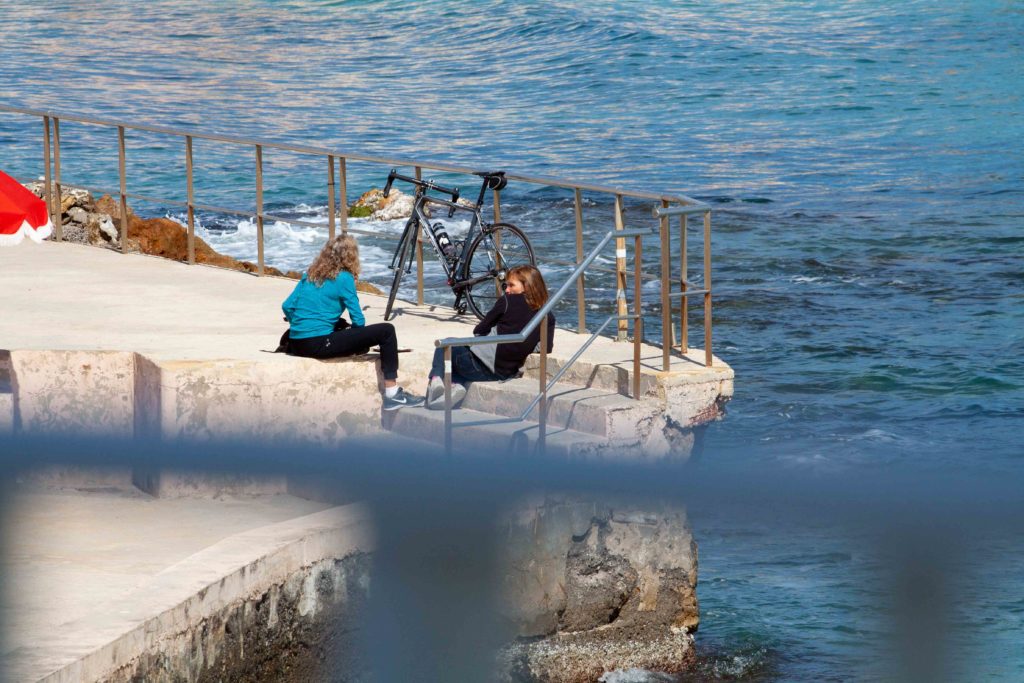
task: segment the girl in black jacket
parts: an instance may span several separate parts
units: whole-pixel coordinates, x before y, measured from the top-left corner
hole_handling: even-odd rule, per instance
[[[524,342],[499,344],[472,347],[464,346],[452,346],[452,406],[459,406],[466,393],[466,383],[477,381],[501,381],[517,375],[528,355],[538,347],[540,338],[539,324]],[[495,326],[497,334],[519,334],[548,299],[548,291],[543,277],[537,268],[527,265],[511,268],[507,275],[504,294],[473,331],[476,336],[487,336]],[[444,409],[444,349],[436,348],[427,393],[427,408]],[[552,352],[555,323],[554,314],[548,313],[548,352]]]

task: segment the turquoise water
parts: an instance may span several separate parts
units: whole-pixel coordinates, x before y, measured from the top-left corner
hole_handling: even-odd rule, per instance
[[[210,3],[159,0],[150,3],[8,2],[0,16],[0,104],[330,147],[392,157],[430,160],[689,194],[714,205],[715,350],[737,370],[736,394],[725,419],[709,428],[697,466],[709,470],[754,467],[809,477],[879,476],[901,467],[952,477],[972,471],[1020,481],[1024,424],[1024,156],[1024,8],[1018,3],[655,2],[519,3],[278,2]],[[701,553],[701,680],[839,680],[885,678],[867,665],[887,637],[884,550],[853,525],[741,510],[692,510]],[[956,591],[958,679],[1024,680],[1020,529],[974,548],[976,586]],[[557,191],[510,187],[504,212],[548,252],[571,253],[571,202]],[[268,159],[268,200],[278,213],[323,221],[322,170],[300,159]],[[140,136],[129,148],[135,191],[181,197],[181,152],[155,136]],[[252,162],[210,145],[196,156],[205,172],[200,201],[251,201]],[[83,142],[102,134],[67,122],[62,126],[65,179],[114,188],[111,160]],[[37,122],[0,113],[0,167],[23,178],[40,173]],[[268,258],[273,265],[302,268],[315,252],[324,232],[279,224],[268,228]],[[245,258],[255,257],[252,222],[204,215],[204,235],[216,247]],[[383,281],[387,242],[364,241],[369,278]],[[388,169],[353,165],[350,195],[379,182]],[[608,201],[592,196],[587,215],[607,226]],[[594,282],[590,292],[598,303],[611,285]],[[151,213],[177,215],[179,208],[154,206]]]

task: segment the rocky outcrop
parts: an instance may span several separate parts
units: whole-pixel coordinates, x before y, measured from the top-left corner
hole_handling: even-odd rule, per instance
[[[162,257],[185,262],[188,257],[188,236],[186,228],[176,221],[166,218],[140,218],[129,207],[127,211],[128,215],[128,250]],[[255,273],[258,269],[257,264],[239,260],[216,251],[197,235],[195,241],[195,259],[198,263]],[[95,202],[96,211],[103,215],[109,215],[113,223],[119,228],[121,221],[120,204],[107,194]],[[302,275],[295,271],[283,272],[270,266],[264,266],[265,274],[289,277],[297,279]]]
[[[61,200],[63,240],[121,250],[120,229],[121,217],[120,204],[107,194],[95,201],[90,193],[82,189],[61,187]],[[179,223],[167,218],[140,218],[128,207],[128,251],[149,254],[180,261],[188,260],[187,229]],[[195,262],[255,273],[258,265],[218,253],[197,235],[195,239]],[[266,265],[264,270],[266,274],[297,278],[302,274],[293,271],[285,272]],[[25,186],[41,198],[45,192],[43,183],[37,182]]]
[[[404,219],[411,215],[415,198],[395,189],[391,190],[388,197],[384,197],[383,193],[380,189],[374,188],[363,193],[360,197],[349,209],[349,215],[355,218],[367,218],[380,221]]]
[[[95,201],[88,191],[76,188],[61,187],[62,232],[64,241],[120,250],[120,226],[121,218],[120,203],[107,194]],[[128,252],[148,254],[183,262],[188,260],[188,239],[186,227],[169,218],[141,218],[128,207]],[[201,238],[195,236],[195,259],[197,263],[254,273],[258,270],[258,265],[219,253]],[[265,264],[265,274],[298,279],[302,274],[296,271],[283,271]],[[360,281],[357,285],[358,290],[379,295],[382,291],[371,283]],[[25,185],[37,196],[44,197],[44,185],[41,181]]]
[[[696,596],[697,550],[684,511],[668,508],[648,512],[631,505],[611,506],[568,496],[550,496],[517,509],[509,523],[503,605],[519,639],[502,653],[501,670],[505,680],[551,683],[591,683],[613,669],[643,668],[656,671],[677,672],[686,669],[694,659],[692,634],[700,622]]]
[[[416,197],[404,193],[396,189],[392,189],[386,198],[380,189],[372,188],[361,195],[359,199],[349,207],[349,216],[356,218],[368,218],[369,220],[380,221],[402,220],[410,217]],[[474,206],[473,202],[463,198],[458,200],[458,204],[470,208]],[[425,207],[426,213],[430,216],[430,204]]]

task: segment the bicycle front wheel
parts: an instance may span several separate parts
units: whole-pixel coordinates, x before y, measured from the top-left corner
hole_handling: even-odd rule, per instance
[[[408,253],[414,249],[414,247],[410,248],[410,244],[416,240],[412,233],[407,229],[403,235],[399,245],[396,250],[395,259],[394,275],[393,280],[384,314],[384,321],[389,320],[391,316],[393,305],[395,301],[406,265],[407,258],[411,258],[412,255]]]
[[[475,238],[469,251],[464,280],[480,280],[466,289],[465,293],[470,309],[481,320],[504,293],[504,284],[508,270],[516,266],[525,265],[535,265],[534,252],[526,235],[517,227],[511,224],[499,223],[484,228]]]

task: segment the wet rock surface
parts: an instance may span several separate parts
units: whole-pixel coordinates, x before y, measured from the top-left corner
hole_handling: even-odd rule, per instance
[[[522,507],[509,522],[509,549],[503,603],[520,639],[502,652],[499,669],[501,680],[568,683],[595,681],[608,670],[639,667],[654,671],[673,672],[683,671],[693,662],[693,633],[700,622],[696,595],[697,551],[684,511],[667,507],[652,511],[628,504],[608,505],[568,496],[550,496]]]

